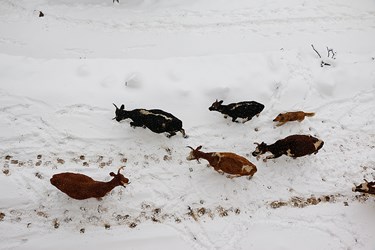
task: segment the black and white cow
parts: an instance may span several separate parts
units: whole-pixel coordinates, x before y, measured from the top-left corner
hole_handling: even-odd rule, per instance
[[[228,116],[232,117],[232,121],[235,122],[237,118],[241,118],[244,119],[243,123],[244,123],[250,120],[256,115],[258,116],[260,112],[266,107],[262,104],[254,101],[247,101],[235,103],[233,103],[226,105],[222,105],[223,101],[223,100],[220,101],[216,100],[209,108],[210,111],[217,111],[223,114],[225,119]]]
[[[368,194],[374,197],[375,197],[375,181],[371,182],[369,182],[366,180],[364,180],[365,182],[357,186],[353,187],[352,191],[355,192],[360,192],[366,194]]]
[[[267,152],[271,152],[271,155],[267,156],[264,160],[277,158],[283,155],[286,155],[295,158],[307,155],[314,153],[315,154],[323,147],[324,143],[323,141],[310,135],[292,135],[282,139],[281,139],[272,144],[268,145],[263,142],[261,144],[255,143],[257,146],[255,151],[251,154],[259,159],[260,155],[264,154]]]
[[[123,105],[119,108],[114,104],[113,104],[116,108],[115,115],[116,115],[114,119],[119,122],[122,120],[129,118],[131,119],[130,125],[135,128],[135,127],[139,127],[148,128],[152,131],[156,133],[168,133],[167,137],[175,136],[176,132],[181,132],[184,138],[188,138],[182,126],[182,121],[177,118],[171,114],[159,109],[153,109],[149,110],[145,109],[136,109],[129,111],[125,110],[125,106]]]

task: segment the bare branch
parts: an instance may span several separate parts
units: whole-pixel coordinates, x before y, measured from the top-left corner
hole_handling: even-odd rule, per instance
[[[311,44],[312,47],[314,51],[318,54],[319,58],[321,58],[321,56],[318,51],[314,48],[313,44]]]
[[[327,47],[326,46],[327,50],[328,55],[327,55],[329,59],[331,52],[332,54],[331,58],[336,59],[334,58],[336,54],[337,53],[332,50],[334,49],[330,49]]]

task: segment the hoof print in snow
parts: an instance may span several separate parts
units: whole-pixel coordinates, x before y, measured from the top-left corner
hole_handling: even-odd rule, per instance
[[[58,219],[54,219],[53,221],[53,225],[55,229],[58,229],[60,227],[60,223],[59,223]]]
[[[65,160],[58,158],[57,161],[57,163],[62,164],[66,163],[65,162]]]
[[[35,172],[35,176],[40,179],[43,179],[43,177],[41,173],[37,172],[36,174]]]
[[[235,212],[235,214],[239,215],[241,212],[242,211],[238,208],[236,208],[234,212]]]
[[[0,221],[3,221],[5,217],[5,214],[1,212],[0,213]]]
[[[164,155],[163,160],[166,161],[171,161],[172,159],[172,157],[167,155]]]
[[[80,231],[81,234],[85,233],[85,228],[81,228]]]
[[[2,171],[4,175],[8,175],[6,176],[10,175],[10,173],[9,169],[3,169],[3,171]]]
[[[137,224],[133,222],[129,224],[130,229],[131,228],[135,228],[137,225]]]
[[[127,158],[122,158],[121,161],[122,163],[126,163],[128,161]]]
[[[9,163],[14,164],[19,164],[19,161],[17,160],[11,160],[11,162]]]
[[[11,156],[9,155],[6,155],[5,158],[5,160],[9,160],[14,157]]]

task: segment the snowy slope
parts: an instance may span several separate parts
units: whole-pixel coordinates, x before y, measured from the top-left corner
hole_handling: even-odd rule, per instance
[[[375,199],[351,192],[354,183],[375,179],[375,48],[375,3],[369,0],[353,1],[244,1],[123,0],[118,4],[108,0],[0,1],[0,167],[0,249],[79,249],[160,249],[375,249]],[[126,189],[118,187],[103,199],[73,200],[50,184],[49,180],[53,174],[66,171],[83,173],[99,180],[110,180],[108,173],[125,165],[124,175],[132,182]],[[125,104],[127,109],[144,108],[159,108],[171,113],[182,120],[189,138],[185,139],[179,134],[171,138],[139,128],[131,128],[128,121],[117,122],[113,120],[115,108],[112,104]],[[324,147],[315,155],[294,159],[285,156],[265,162],[256,160],[250,153],[255,149],[254,141],[270,143],[292,134],[311,134],[325,141]],[[251,180],[244,178],[229,179],[206,167],[206,162],[186,161],[190,146],[200,146],[206,151],[228,151],[243,155],[258,167],[258,171]],[[223,99],[225,103],[254,100],[267,106],[261,115],[244,124],[234,123],[208,108],[216,99]],[[314,111],[316,116],[276,128],[272,120],[280,112],[297,110]],[[328,58],[326,46],[337,52],[336,59]],[[322,59],[312,50],[311,43],[320,52]],[[320,67],[322,60],[332,65]],[[38,18],[39,10],[46,15]]]

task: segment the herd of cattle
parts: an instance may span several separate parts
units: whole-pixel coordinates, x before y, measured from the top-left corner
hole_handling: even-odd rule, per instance
[[[110,174],[113,178],[108,182],[97,181],[83,174],[67,172],[53,175],[50,180],[51,184],[72,198],[80,200],[90,198],[101,198],[117,186],[125,186],[129,184],[129,180],[120,173],[121,167],[116,174],[112,172]],[[114,119],[119,122],[125,119],[131,119],[130,126],[147,128],[156,133],[166,133],[168,138],[174,136],[177,132],[181,132],[184,138],[188,138],[183,127],[182,121],[171,114],[159,109],[143,109],[125,110],[124,104],[119,108],[114,104],[116,110]],[[256,148],[251,154],[258,159],[265,153],[269,152],[271,153],[262,160],[274,159],[284,155],[295,158],[317,153],[324,145],[323,141],[310,135],[291,135],[283,139],[277,140],[274,144],[256,143]],[[195,149],[189,146],[191,151],[186,160],[194,160],[205,159],[218,172],[222,174],[227,174],[228,179],[242,176],[246,176],[250,179],[257,171],[257,167],[245,158],[232,152],[205,152],[201,151],[202,146],[199,146]],[[264,105],[254,101],[248,101],[223,105],[223,101],[216,100],[209,108],[210,111],[217,111],[224,114],[224,118],[231,117],[233,122],[238,122],[237,119],[242,118],[244,123],[259,115],[264,108]],[[306,113],[302,111],[298,111],[279,114],[273,121],[279,123],[275,126],[280,126],[291,121],[303,121],[305,117],[314,116],[314,113]],[[365,180],[365,182],[353,188],[353,192],[360,192],[372,195],[375,195],[375,182],[369,182]]]

